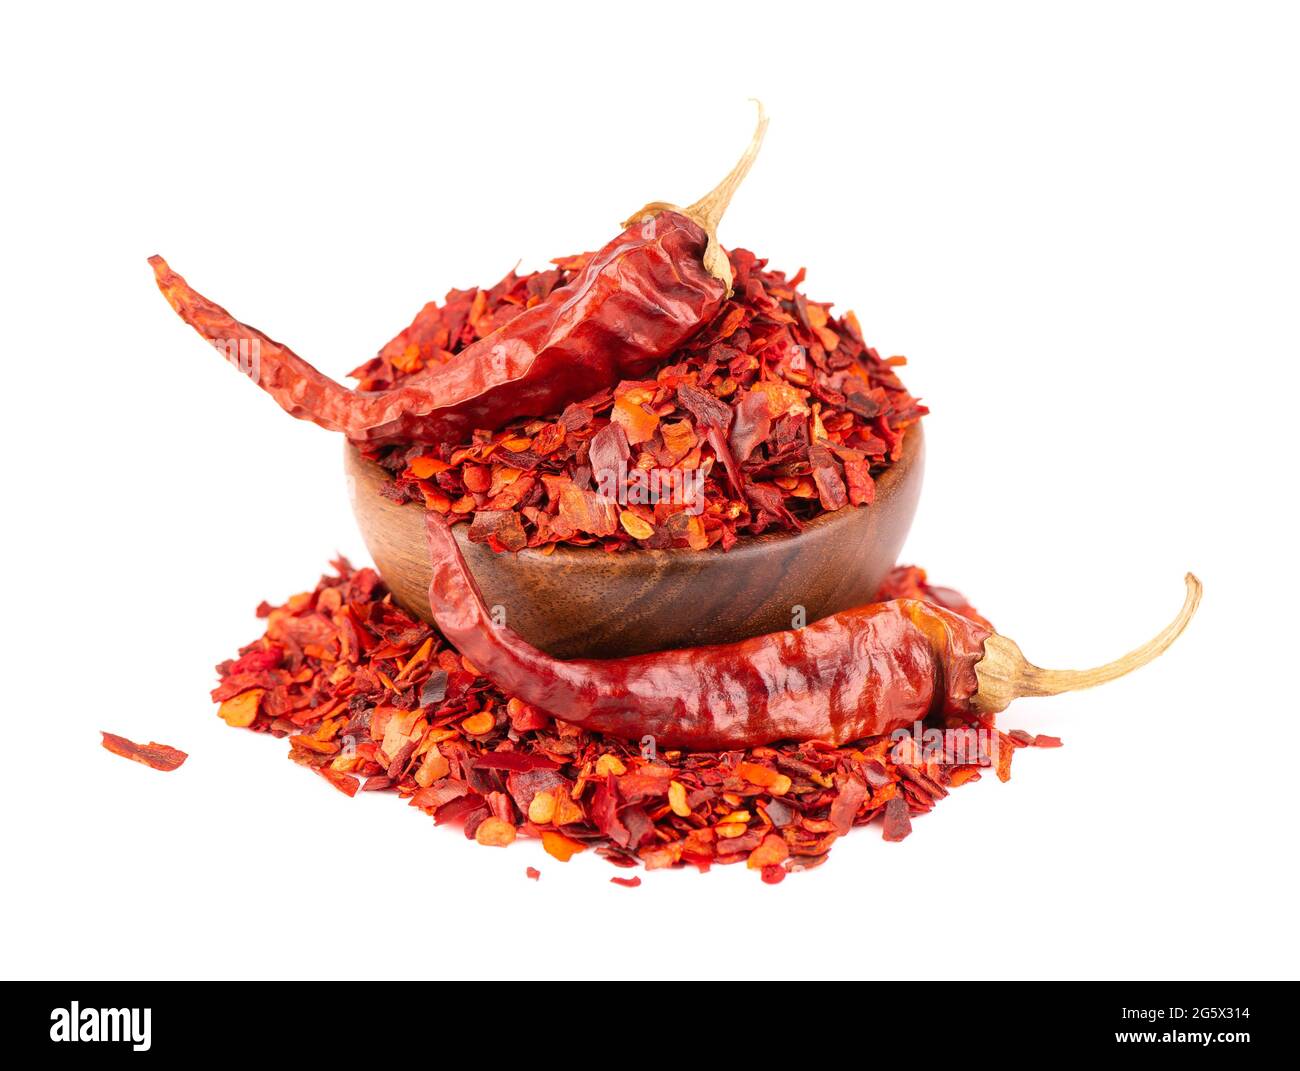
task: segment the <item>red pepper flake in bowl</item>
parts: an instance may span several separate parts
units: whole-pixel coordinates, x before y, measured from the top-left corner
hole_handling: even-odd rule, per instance
[[[456,825],[481,845],[504,846],[519,838],[540,839],[547,855],[562,862],[588,850],[621,867],[697,867],[743,863],[769,885],[824,861],[836,839],[880,818],[886,839],[897,839],[953,788],[977,778],[987,762],[1006,772],[1014,749],[1045,738],[1000,733],[989,715],[981,722],[990,754],[926,755],[913,738],[876,737],[837,747],[813,740],[723,752],[642,751],[638,745],[556,721],[498,689],[430,627],[395,606],[375,572],[338,561],[333,574],[281,606],[262,606],[266,634],[217,668],[222,680],[212,695],[219,705],[256,691],[239,709],[253,712],[246,729],[288,739],[292,761],[313,770],[350,796],[365,788],[395,795],[442,825]],[[923,599],[980,623],[984,621],[956,592],[931,586],[919,568],[898,568],[890,575],[879,597]]]
[[[794,530],[821,513],[873,502],[875,480],[895,459],[906,429],[928,411],[902,385],[895,371],[904,358],[883,358],[865,343],[853,313],[837,317],[799,292],[803,271],[790,279],[744,249],[730,252],[735,291],[709,324],[672,353],[651,379],[626,380],[541,419],[522,418],[454,444],[370,445],[363,450],[394,477],[384,493],[397,502],[416,502],[449,518],[471,521],[470,538],[503,552],[558,543],[624,548],[730,548],[738,538],[774,528]],[[574,281],[588,256],[558,259],[555,269],[521,276],[512,273],[489,289],[450,292],[443,306],[431,303],[417,317],[422,335],[443,340],[447,359],[523,308]],[[354,372],[362,391],[398,389],[413,376],[390,345]]]
[[[180,767],[188,757],[187,753],[170,746],[151,742],[147,744],[138,744],[124,737],[106,732],[101,732],[103,747],[114,754],[138,762],[158,771],[171,772]]]

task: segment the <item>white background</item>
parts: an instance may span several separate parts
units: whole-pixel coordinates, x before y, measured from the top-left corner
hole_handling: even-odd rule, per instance
[[[4,577],[3,974],[14,976],[512,976],[1243,977],[1296,975],[1294,436],[1297,390],[1297,29],[1292,8],[1265,4],[873,5],[783,4],[385,6],[101,5],[6,8],[0,50],[4,113]],[[1039,663],[1080,666],[1115,656],[1165,624],[1191,567],[1207,587],[1201,614],[1173,651],[1139,675],[1092,693],[1016,704],[1003,724],[1064,736],[1064,750],[1018,754],[1013,781],[963,787],[895,846],[870,827],[839,842],[825,867],[768,888],[742,867],[648,874],[634,891],[608,884],[614,870],[588,854],[562,866],[533,843],[484,850],[385,795],[349,800],[285,761],[285,744],[227,729],[208,702],[215,663],[261,633],[253,607],[311,587],[336,550],[367,560],[346,503],[337,437],[287,418],[181,325],[157,293],[144,258],[159,251],[198,288],[338,376],[374,353],[426,300],[607,241],[628,211],[651,199],[692,201],[726,170],[750,134],[753,94],[773,116],[764,152],[723,226],[724,243],[748,246],[789,272],[808,266],[808,295],[854,309],[881,352],[910,356],[905,382],[929,403],[927,487],[905,556],[961,588]],[[179,773],[161,775],[101,750],[100,728],[191,752]]]

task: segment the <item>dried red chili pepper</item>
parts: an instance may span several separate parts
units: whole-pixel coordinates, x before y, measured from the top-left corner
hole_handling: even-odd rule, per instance
[[[1176,620],[1149,643],[1116,662],[1087,671],[1044,670],[1027,662],[1014,643],[971,620],[923,601],[894,600],[843,612],[801,628],[712,647],[680,649],[618,659],[559,661],[533,647],[506,627],[496,627],[447,523],[431,513],[426,524],[433,571],[430,596],[434,619],[444,636],[498,686],[542,710],[589,729],[633,739],[649,735],[661,746],[707,750],[753,746],[779,740],[820,740],[838,744],[886,733],[936,715],[969,719],[1003,710],[1017,696],[1053,694],[1103,683],[1148,662],[1169,646],[1190,620],[1201,597],[1199,580],[1187,573],[1187,599]]]
[[[121,736],[101,731],[103,747],[114,754],[130,759],[160,771],[170,772],[180,767],[188,757],[186,753],[170,746],[151,742],[147,744],[139,744]]]
[[[716,242],[716,228],[730,199],[756,155],[768,122],[760,107],[760,121],[748,151],[719,187],[685,210],[661,203],[649,204],[626,223],[624,232],[589,259],[572,284],[556,291],[444,364],[423,369],[397,388],[372,393],[354,391],[323,375],[302,358],[193,290],[160,256],[150,258],[160,290],[178,314],[208,341],[257,340],[257,382],[290,414],[366,443],[456,442],[480,428],[493,429],[519,416],[541,416],[652,370],[713,317],[731,291],[731,264]]]

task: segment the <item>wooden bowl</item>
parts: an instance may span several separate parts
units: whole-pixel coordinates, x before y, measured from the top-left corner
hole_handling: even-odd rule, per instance
[[[489,606],[503,606],[508,627],[557,658],[610,658],[670,648],[729,642],[792,627],[798,606],[808,622],[869,601],[896,559],[910,526],[918,500],[923,470],[923,436],[919,423],[907,430],[901,456],[876,482],[876,501],[869,507],[847,507],[812,520],[798,533],[776,532],[743,539],[730,550],[631,550],[613,554],[598,548],[557,546],[549,556],[534,550],[499,554],[467,540],[467,524],[454,527],[455,535]],[[348,443],[345,462],[356,520],[377,568],[400,605],[428,621],[430,575],[424,529],[425,509],[417,504],[398,505],[378,492],[387,475]]]

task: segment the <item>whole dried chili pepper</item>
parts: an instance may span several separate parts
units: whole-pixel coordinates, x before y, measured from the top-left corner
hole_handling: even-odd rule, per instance
[[[765,635],[732,644],[666,651],[619,659],[559,661],[543,653],[506,628],[495,626],[447,523],[431,512],[425,521],[433,568],[430,599],[436,625],[450,642],[500,688],[558,718],[598,732],[634,739],[650,734],[660,746],[709,750],[752,746],[782,740],[819,740],[837,744],[892,732],[934,715],[972,719],[1004,709],[1018,696],[1049,695],[1100,684],[1138,668],[1165,650],[1186,626],[1200,601],[1201,583],[1188,573],[1186,602],[1176,619],[1153,640],[1113,663],[1086,671],[1046,670],[1028,663],[1014,643],[976,622],[926,602],[902,598],[845,611],[799,629]]]
[[[210,342],[228,344],[233,340],[258,341],[257,381],[288,413],[367,444],[460,441],[476,429],[494,429],[517,417],[545,415],[615,385],[621,379],[639,379],[668,357],[717,313],[732,287],[731,266],[716,240],[716,228],[730,199],[755,158],[768,122],[760,107],[759,123],[748,150],[722,184],[685,210],[661,203],[649,204],[626,223],[623,233],[590,258],[577,278],[460,353],[451,363],[426,368],[393,390],[356,392],[325,376],[300,357],[193,290],[160,256],[150,258],[161,291],[178,314]]]

